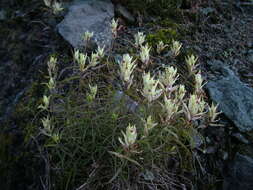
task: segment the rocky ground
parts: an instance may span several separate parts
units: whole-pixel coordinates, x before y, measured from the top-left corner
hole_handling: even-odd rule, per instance
[[[253,27],[253,23],[252,6],[245,6],[243,2],[238,3],[233,6],[228,2],[224,2],[214,9],[209,11],[209,13],[204,13],[206,19],[201,20],[200,29],[196,34],[196,40],[192,43],[195,43],[197,52],[201,55],[201,59],[208,82],[206,86],[210,96],[215,102],[219,102],[221,110],[223,111],[225,117],[228,118],[229,124],[225,126],[226,132],[229,136],[227,140],[231,138],[226,149],[231,151],[225,164],[223,172],[225,180],[224,179],[223,189],[252,189],[253,185],[250,179],[253,175],[252,161],[252,149],[253,105],[253,88],[253,83],[252,79],[253,67],[252,57],[253,39],[252,33]],[[216,15],[216,19],[212,20],[213,15]]]
[[[184,47],[189,49],[198,55],[200,64],[207,81],[206,89],[211,99],[220,104],[220,108],[223,113],[220,123],[222,125],[206,131],[207,148],[203,159],[209,159],[204,170],[218,173],[216,178],[219,189],[228,190],[251,190],[253,186],[252,182],[253,172],[253,92],[253,20],[252,3],[223,1],[215,3],[208,1],[204,1],[200,4],[185,10],[184,20],[177,24],[186,29],[187,33],[180,38]],[[26,169],[21,162],[28,167],[29,161],[36,162],[21,152],[27,148],[20,145],[25,137],[24,132],[19,129],[19,119],[33,119],[17,117],[15,107],[23,98],[32,85],[37,81],[39,76],[43,82],[43,76],[39,75],[45,70],[45,59],[52,53],[64,53],[63,57],[71,54],[71,47],[68,42],[73,45],[78,44],[75,39],[70,37],[72,31],[62,32],[67,27],[74,27],[71,21],[71,26],[67,26],[67,13],[54,18],[48,11],[44,11],[41,3],[32,3],[25,7],[13,1],[10,3],[1,3],[4,8],[0,9],[0,58],[0,106],[0,122],[3,126],[0,135],[6,145],[0,146],[0,157],[8,152],[12,156],[22,157],[18,162],[9,157],[1,160],[0,165],[4,162],[12,161],[11,166],[0,167],[3,170],[22,170]],[[157,18],[145,18],[129,12],[123,7],[117,5],[116,15],[121,17],[122,29],[120,35],[127,37],[139,30],[151,33],[160,28],[172,27],[167,25],[163,26],[151,24],[146,25],[146,22],[155,23]],[[20,183],[19,189],[25,189],[26,183],[32,184],[28,189],[36,188],[35,183],[40,183],[38,178],[29,179],[26,171],[8,172],[9,177],[18,179],[7,182],[10,188],[15,183]],[[85,27],[81,28],[80,33],[89,28],[97,31],[97,38],[100,42],[109,36],[105,34],[101,35],[101,29],[104,25],[99,19],[84,23]],[[104,17],[108,17],[108,22],[114,14],[110,6]],[[56,25],[65,18],[64,23]],[[119,42],[119,46],[124,46],[123,42]],[[9,11],[10,6],[16,10]],[[76,19],[73,14],[70,19]],[[98,22],[102,27],[97,27]],[[74,31],[76,35],[77,27]],[[3,180],[9,178],[5,176]],[[62,40],[65,36],[66,41]],[[101,15],[98,10],[97,14]]]

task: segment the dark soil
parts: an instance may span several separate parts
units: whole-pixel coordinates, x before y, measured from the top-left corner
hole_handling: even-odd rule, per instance
[[[61,20],[61,17],[55,17],[42,6],[44,2],[32,1],[27,2],[25,7],[22,6],[13,2],[5,5],[7,10],[9,11],[7,15],[8,19],[0,22],[0,58],[1,56],[0,65],[0,88],[0,121],[6,119],[13,110],[13,105],[18,102],[18,101],[24,92],[25,88],[32,84],[33,81],[37,79],[38,74],[45,68],[45,59],[51,54],[60,52],[64,55],[67,51],[68,44],[63,41],[60,36],[56,33],[55,28],[56,24]]]
[[[70,53],[70,46],[56,33],[55,28],[56,24],[60,21],[61,17],[55,17],[42,6],[44,1],[34,1],[4,1],[0,2],[0,7],[6,9],[6,20],[0,20],[0,129],[0,139],[1,143],[0,148],[0,185],[1,189],[39,189],[40,179],[40,173],[44,173],[43,162],[40,158],[36,157],[37,152],[37,148],[26,143],[24,141],[26,135],[24,130],[26,126],[34,117],[32,107],[26,107],[21,112],[17,110],[17,105],[21,102],[36,98],[38,100],[43,93],[43,85],[40,85],[45,79],[43,74],[46,70],[46,61],[51,54],[58,54],[62,56],[66,54]],[[31,97],[27,96],[28,92],[34,86],[38,89],[37,97]],[[38,83],[40,86],[36,86]]]

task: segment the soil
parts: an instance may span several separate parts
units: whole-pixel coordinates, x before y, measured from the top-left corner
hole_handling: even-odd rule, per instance
[[[70,46],[62,40],[60,36],[56,33],[55,28],[56,25],[62,17],[55,17],[43,7],[43,2],[29,1],[25,7],[14,3],[5,4],[7,12],[7,19],[1,22],[0,23],[0,58],[1,56],[0,65],[0,88],[0,121],[2,121],[10,116],[14,106],[22,96],[27,88],[38,78],[37,76],[45,67],[45,61],[50,55],[61,51],[63,55],[68,46],[70,49]]]

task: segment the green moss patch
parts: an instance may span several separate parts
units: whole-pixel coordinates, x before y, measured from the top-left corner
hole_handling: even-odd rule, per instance
[[[171,40],[178,40],[180,39],[180,35],[177,30],[178,29],[171,28],[167,28],[169,29],[160,29],[158,30],[154,33],[147,35],[147,42],[151,45],[153,46],[158,43],[156,42],[163,41],[165,43],[169,44],[173,41]]]

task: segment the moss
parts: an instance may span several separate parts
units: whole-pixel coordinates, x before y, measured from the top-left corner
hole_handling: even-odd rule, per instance
[[[34,82],[24,95],[22,99],[20,101],[16,106],[15,111],[13,114],[13,118],[21,129],[24,130],[24,143],[28,142],[31,136],[34,135],[37,129],[37,125],[31,120],[38,112],[38,106],[41,102],[41,98],[43,94],[44,88],[41,84],[40,82]]]
[[[8,148],[12,143],[12,136],[8,134],[0,133],[1,144],[0,145],[0,159],[2,163],[5,162],[7,163],[11,158],[7,156],[10,155],[6,152],[9,152],[9,148]]]
[[[170,44],[174,38],[174,40],[179,40],[181,36],[180,35],[177,30],[178,29],[171,28],[167,28],[169,29],[160,29],[154,33],[150,34],[147,35],[147,41],[150,45],[155,46],[159,41],[163,41],[165,43]]]
[[[5,181],[2,181],[5,183],[1,184],[4,189],[9,189],[10,183],[11,169],[13,166],[14,162],[14,158],[11,156],[10,151],[10,147],[12,143],[12,136],[8,134],[0,133],[1,144],[0,145],[0,163],[4,163],[5,164],[0,164],[0,178]]]
[[[40,104],[38,99],[43,95],[43,90],[42,86],[38,82],[34,82],[31,86],[27,91],[24,96],[20,102],[16,107],[15,117],[16,115],[18,118],[18,114],[24,113],[23,114],[24,116],[24,114],[29,112],[33,114],[37,112],[37,110],[36,105]],[[35,108],[36,110],[34,110]]]
[[[37,167],[39,161],[36,157],[35,161],[35,155],[29,148],[24,146],[24,144],[19,140],[21,140],[16,134],[7,132],[0,132],[0,137],[1,141],[0,148],[0,164],[0,169],[1,189],[9,190],[14,189],[19,185],[20,189],[26,189],[27,184],[32,184],[35,180],[36,176],[38,176],[38,172],[42,169]]]

